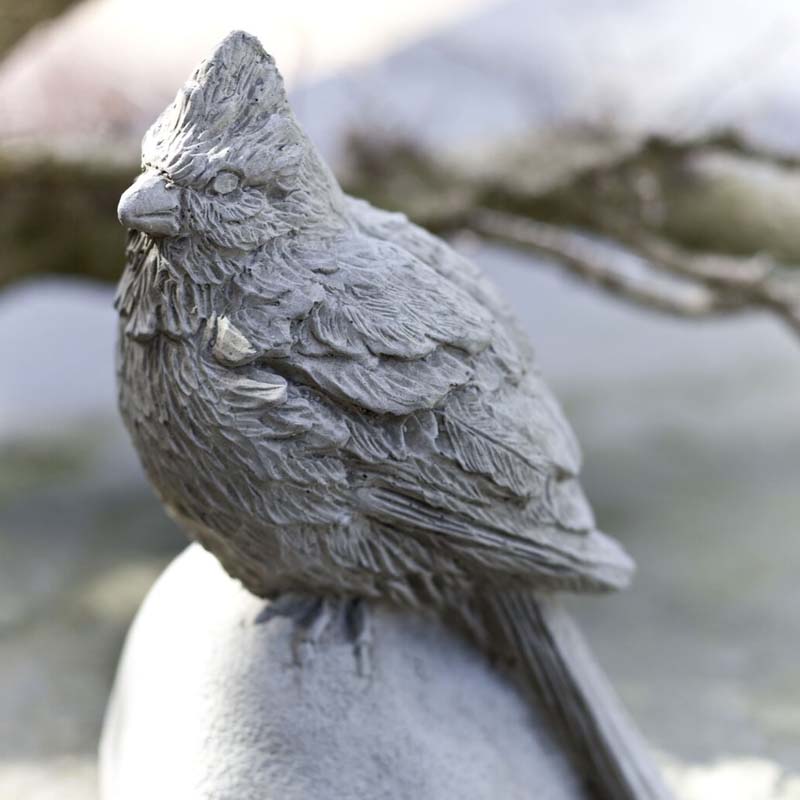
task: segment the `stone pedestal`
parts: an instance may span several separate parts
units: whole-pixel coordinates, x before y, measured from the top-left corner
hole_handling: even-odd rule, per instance
[[[336,625],[325,632],[311,662],[299,667],[293,656],[294,623],[284,616],[265,620],[265,601],[251,595],[223,571],[214,558],[194,544],[178,557],[151,590],[130,632],[118,672],[101,745],[102,800],[401,800],[577,800],[584,796],[561,751],[549,735],[545,721],[479,653],[437,622],[387,609],[374,609],[371,674],[359,675],[351,641]]]

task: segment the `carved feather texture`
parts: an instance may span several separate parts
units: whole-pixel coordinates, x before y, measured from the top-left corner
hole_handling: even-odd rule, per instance
[[[453,456],[464,470],[479,473],[493,479],[496,483],[509,489],[518,497],[528,497],[541,494],[549,465],[534,441],[527,437],[524,425],[504,414],[476,389],[472,388],[454,395],[443,414]]]

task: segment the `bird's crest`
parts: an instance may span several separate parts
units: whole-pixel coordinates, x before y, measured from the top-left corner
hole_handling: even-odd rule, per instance
[[[273,59],[264,49],[256,37],[241,31],[235,31],[228,35],[217,47],[210,57],[201,63],[173,101],[147,133],[143,143],[143,159],[146,163],[164,167],[177,179],[190,178],[193,173],[202,172],[207,161],[221,159],[235,164],[238,159],[273,140],[295,140],[299,131],[289,108],[282,79]],[[274,141],[280,146],[285,141]]]

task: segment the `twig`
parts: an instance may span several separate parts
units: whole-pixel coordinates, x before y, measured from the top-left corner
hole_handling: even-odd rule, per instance
[[[595,241],[580,233],[513,214],[487,209],[478,209],[466,218],[470,229],[477,234],[503,243],[534,250],[553,259],[573,274],[602,288],[614,295],[661,312],[692,318],[697,318],[743,311],[748,307],[748,299],[740,293],[711,288],[707,286],[654,276],[651,270],[644,269],[634,270],[631,253],[614,253],[609,247],[601,248]]]
[[[744,303],[752,308],[762,308],[776,313],[796,331],[800,333],[800,283],[796,276],[797,268],[780,267],[773,259],[759,255],[747,258],[716,254],[692,254],[663,239],[643,234],[628,238],[628,244],[634,246],[636,252],[657,269],[698,282],[711,290],[734,293],[739,293]]]

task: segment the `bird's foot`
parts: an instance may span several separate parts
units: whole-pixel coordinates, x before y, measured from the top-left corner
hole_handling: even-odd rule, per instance
[[[293,620],[295,628],[292,644],[293,659],[296,665],[303,667],[309,666],[314,659],[319,643],[327,631],[334,629],[352,643],[357,673],[361,677],[369,677],[372,672],[372,641],[371,610],[367,601],[362,598],[346,598],[326,596],[317,596],[295,593],[286,593],[275,598],[257,617],[257,622],[264,623],[276,617],[287,617]]]
[[[340,600],[323,597],[311,600],[310,606],[299,622],[293,644],[293,649],[295,661],[298,666],[308,666],[313,660],[317,646],[323,634],[329,627],[339,612]]]
[[[358,675],[362,677],[369,677],[372,672],[372,638],[371,611],[367,602],[361,598],[356,598],[348,601],[347,618],[350,635],[353,637],[353,643]]]

